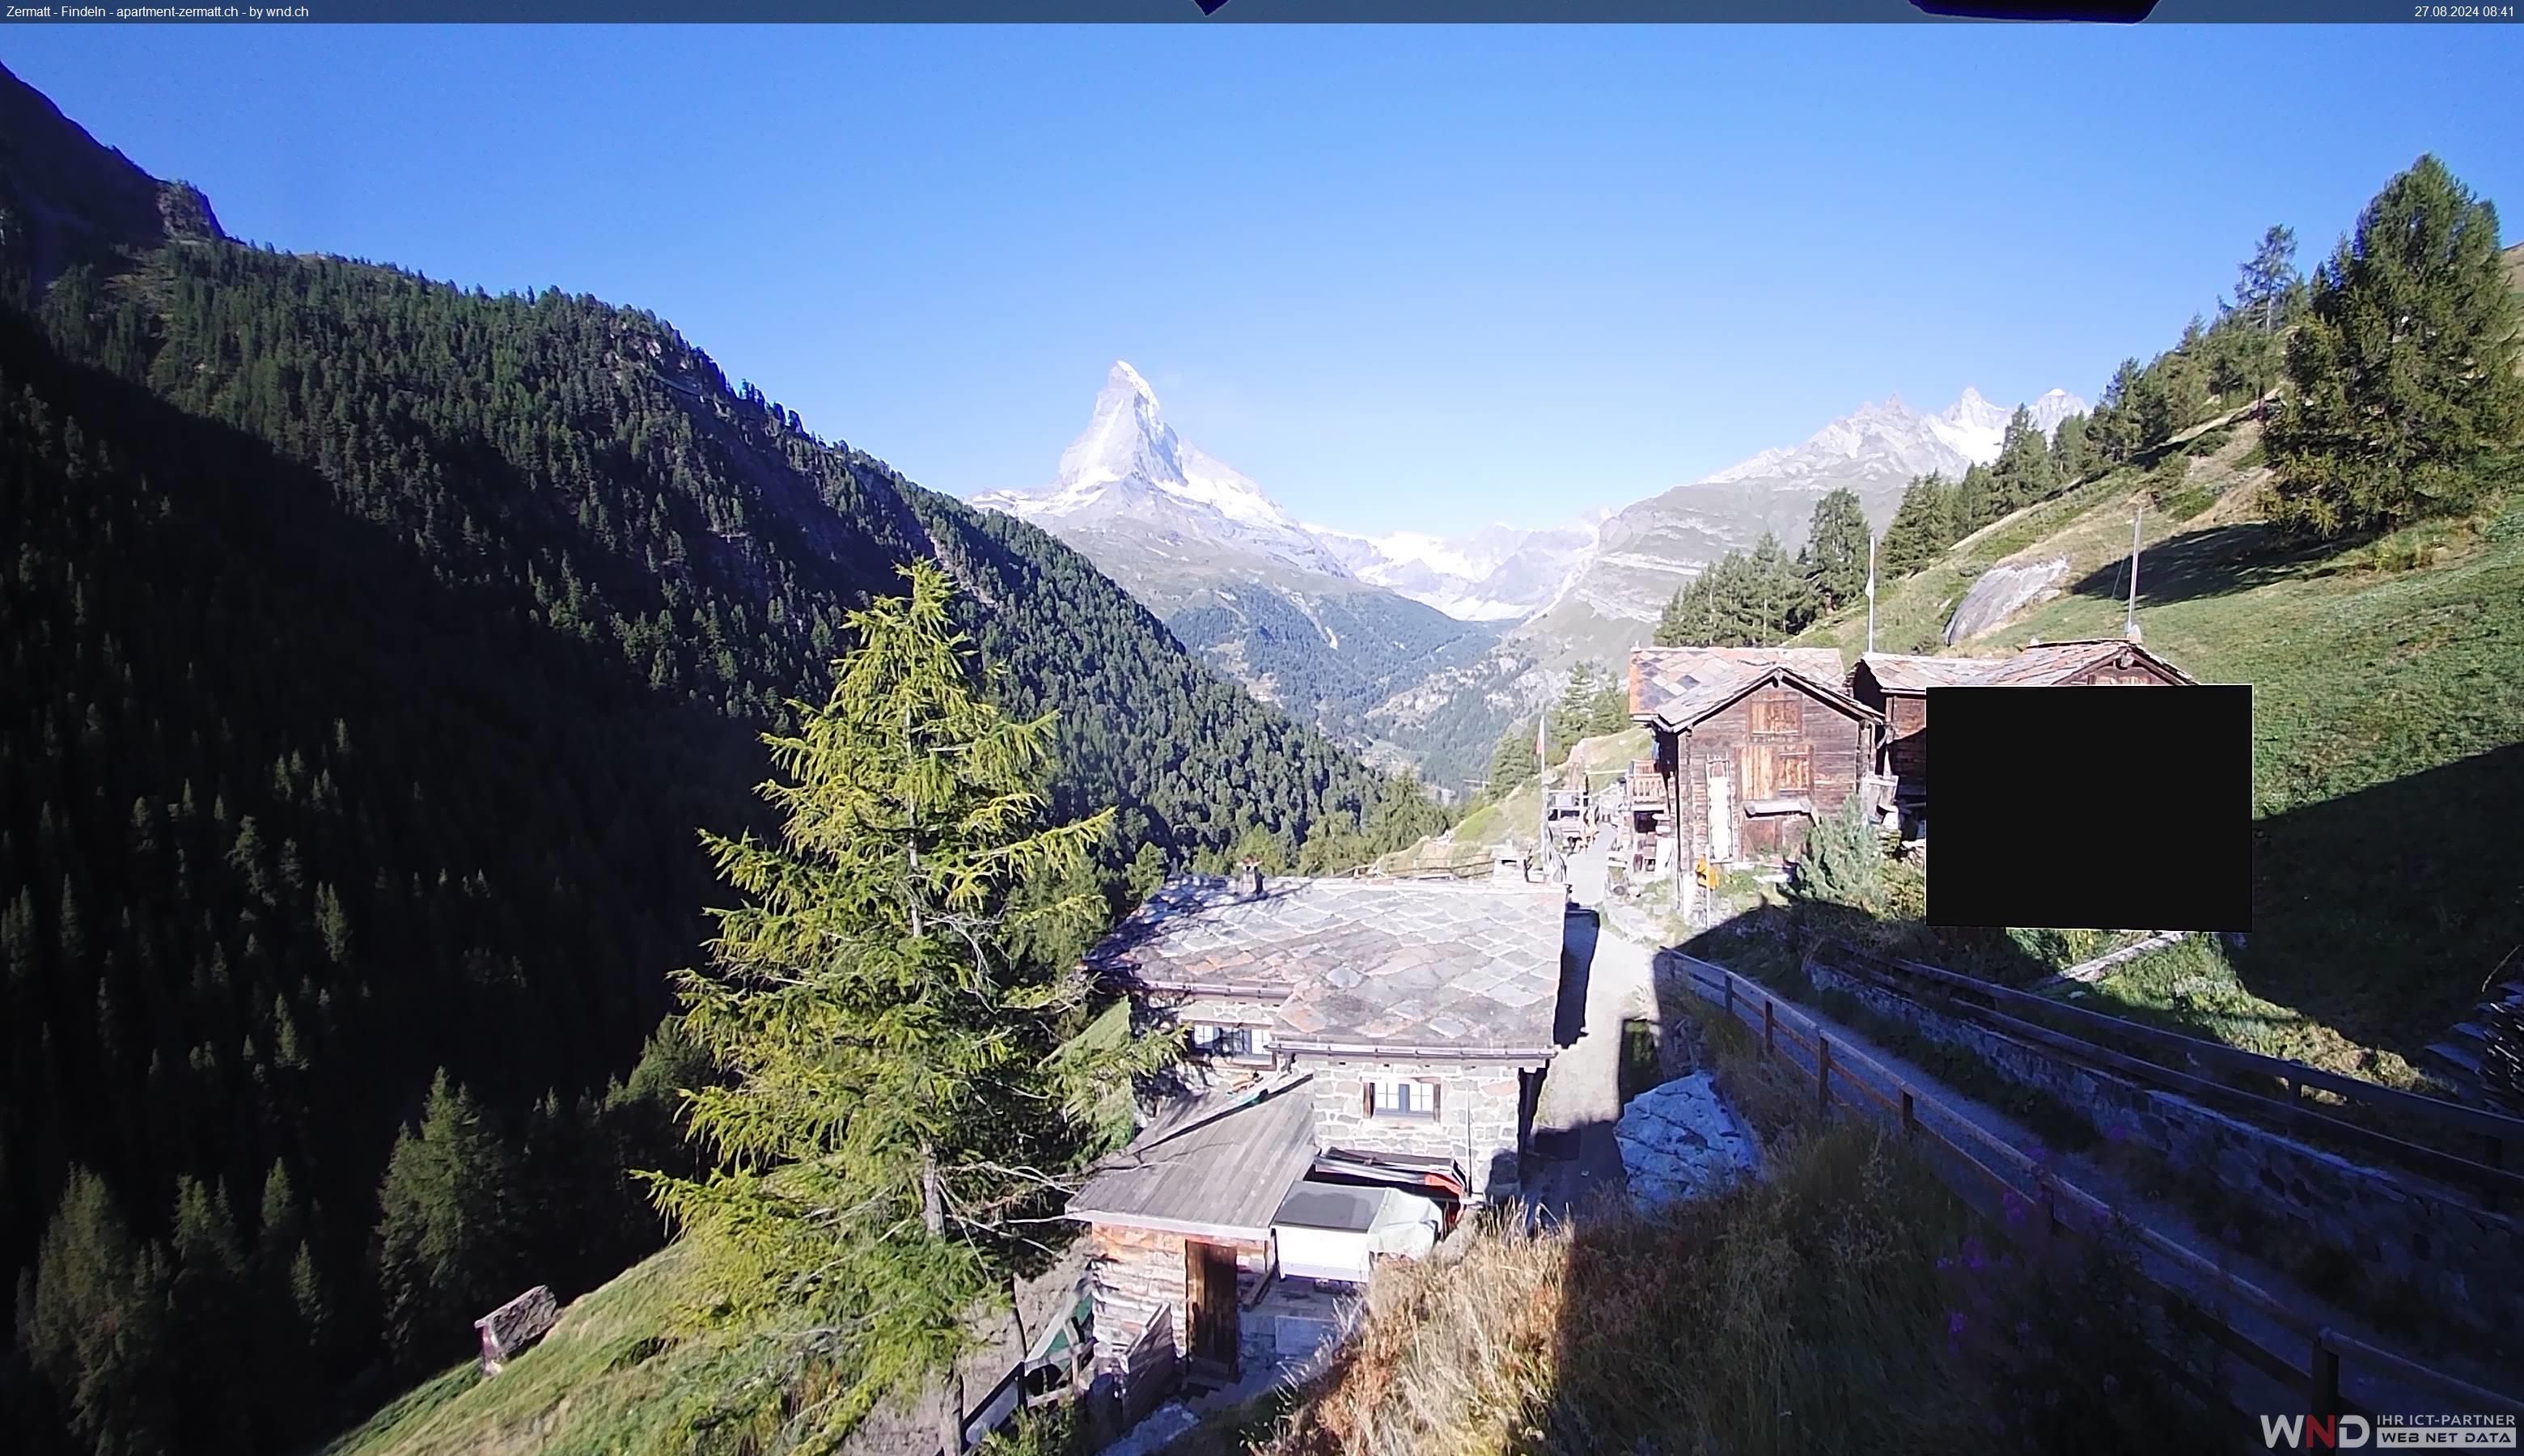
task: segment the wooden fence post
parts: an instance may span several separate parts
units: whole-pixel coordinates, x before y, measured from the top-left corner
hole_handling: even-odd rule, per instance
[[[1723,973],[1723,1001],[1726,1014],[1731,1023],[1734,1017],[1733,972],[1727,971]]]
[[[1774,1029],[1775,1025],[1774,1004],[1772,1000],[1765,998],[1763,1012],[1763,1055],[1767,1057],[1772,1054],[1774,1047]]]
[[[1817,1038],[1818,1055],[1818,1102],[1819,1112],[1827,1118],[1830,1107],[1830,1090],[1829,1083],[1831,1068],[1830,1046],[1828,1041],[1818,1032]]]
[[[2324,1337],[2328,1331],[2318,1330],[2312,1339],[2308,1367],[2308,1396],[2311,1416],[2319,1418],[2335,1415],[2339,1408],[2339,1357],[2337,1352],[2327,1347]]]
[[[1902,1131],[1906,1140],[1914,1136],[1917,1128],[1915,1099],[1912,1090],[1906,1086],[1901,1090],[1900,1106]]]

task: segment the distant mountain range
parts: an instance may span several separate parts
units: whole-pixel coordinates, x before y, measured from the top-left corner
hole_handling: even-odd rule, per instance
[[[1165,618],[1181,639],[1259,695],[1299,712],[1383,763],[1418,762],[1438,783],[1476,772],[1504,725],[1555,693],[1575,661],[1617,658],[1647,641],[1665,602],[1701,567],[1772,531],[1791,550],[1801,544],[1816,501],[1836,488],[1854,489],[1876,528],[1888,523],[1910,479],[1995,461],[2012,412],[1968,388],[1946,410],[1924,414],[1896,398],[1863,405],[1794,447],[1776,448],[1627,507],[1538,529],[1492,524],[1458,537],[1418,531],[1369,536],[1297,519],[1249,478],[1177,436],[1143,375],[1118,361],[1096,396],[1088,426],[1061,454],[1053,483],[1039,490],[989,492],[973,503],[1024,518],[1068,540]],[[2026,404],[2033,423],[2047,433],[2087,403],[2057,388]]]
[[[1564,525],[1528,529],[1495,522],[1461,538],[1403,531],[1370,538],[1311,524],[1306,528],[1358,578],[1384,587],[1464,620],[1518,620],[1548,605],[1591,557],[1606,511],[1597,510]]]
[[[1377,578],[1396,561],[1355,537],[1321,536],[1302,525],[1247,477],[1184,441],[1164,419],[1152,387],[1128,362],[1116,362],[1095,398],[1087,428],[1061,453],[1054,483],[1038,491],[1000,491],[973,497],[973,505],[1018,516],[1063,538],[1160,615],[1181,641],[1251,690],[1390,767],[1419,761],[1418,745],[1383,741],[1367,719],[1373,707],[1434,671],[1478,659],[1494,645],[1500,629],[1478,613],[1451,615],[1427,598],[1467,599],[1480,583],[1429,571],[1419,592],[1396,591]],[[1503,556],[1482,577],[1507,567]]]
[[[1935,471],[1954,477],[1972,464],[1995,461],[2012,413],[1967,387],[1951,406],[1933,414],[1915,411],[1896,396],[1830,421],[1798,447],[1768,449],[1742,461],[1626,508],[1605,521],[1596,552],[1541,624],[1545,635],[1591,639],[1602,637],[1585,619],[1652,625],[1672,593],[1702,566],[1730,551],[1750,548],[1768,530],[1792,550],[1801,545],[1816,502],[1835,489],[1853,489],[1876,530],[1888,523],[1910,479]],[[2085,401],[2056,388],[2026,405],[2034,424],[2048,434],[2060,420],[2089,409]]]

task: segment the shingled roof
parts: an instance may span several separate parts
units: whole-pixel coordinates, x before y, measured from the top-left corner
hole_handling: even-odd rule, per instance
[[[1920,693],[1932,687],[1972,685],[1979,683],[2002,662],[1993,659],[1869,653],[1859,658],[1881,690],[1890,693]]]
[[[1276,1002],[1272,1044],[1286,1050],[1417,1052],[1450,1055],[1547,1057],[1552,1051],[1566,899],[1564,885],[1286,878],[1268,880],[1259,898],[1219,877],[1186,877],[1162,886],[1086,959],[1090,969],[1143,990]]]
[[[1996,669],[1976,681],[1995,686],[2055,685],[2075,674],[2117,660],[2124,654],[2161,669],[2185,684],[2194,682],[2188,675],[2137,644],[2120,639],[2086,640],[2029,646],[2012,657],[1990,664]]]
[[[2055,686],[2067,678],[2129,654],[2189,684],[2193,678],[2138,645],[2121,639],[2098,639],[2031,645],[2005,658],[1943,657],[1869,653],[1860,658],[1882,690],[1891,693],[1917,693],[1942,686]]]
[[[1871,711],[1847,697],[1843,685],[1843,662],[1837,648],[1726,648],[1693,647],[1633,650],[1629,663],[1629,705],[1632,718],[1672,729],[1692,725],[1776,672],[1793,677],[1820,696],[1841,704],[1860,716]]]
[[[1311,1168],[1317,1155],[1312,1109],[1300,1077],[1287,1083],[1217,1094],[1174,1108],[1092,1175],[1067,1204],[1068,1217],[1195,1234],[1263,1238],[1282,1200]]]

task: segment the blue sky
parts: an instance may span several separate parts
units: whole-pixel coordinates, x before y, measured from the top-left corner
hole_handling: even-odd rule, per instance
[[[366,257],[495,289],[556,285],[655,310],[739,377],[926,484],[961,493],[1044,482],[1115,357],[1147,373],[1181,434],[1247,473],[1303,517],[1348,528],[1455,530],[1494,517],[1534,524],[1635,499],[1807,433],[1867,398],[1940,408],[1969,383],[2004,403],[2061,385],[2092,398],[2119,357],[2155,353],[2216,298],[2265,224],[2295,224],[2311,262],[2391,173],[2432,149],[2524,231],[2524,160],[2510,113],[2524,39],[2512,26],[2193,27],[9,27],[0,60],[146,169],[202,185],[231,233],[282,247]]]

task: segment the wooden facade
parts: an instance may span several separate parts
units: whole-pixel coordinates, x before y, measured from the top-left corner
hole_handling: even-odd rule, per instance
[[[1873,718],[1793,673],[1780,672],[1744,696],[1676,732],[1658,731],[1660,764],[1671,776],[1668,796],[1677,833],[1690,857],[1718,862],[1778,861],[1801,853],[1813,819],[1838,810],[1869,769],[1876,738]]]

